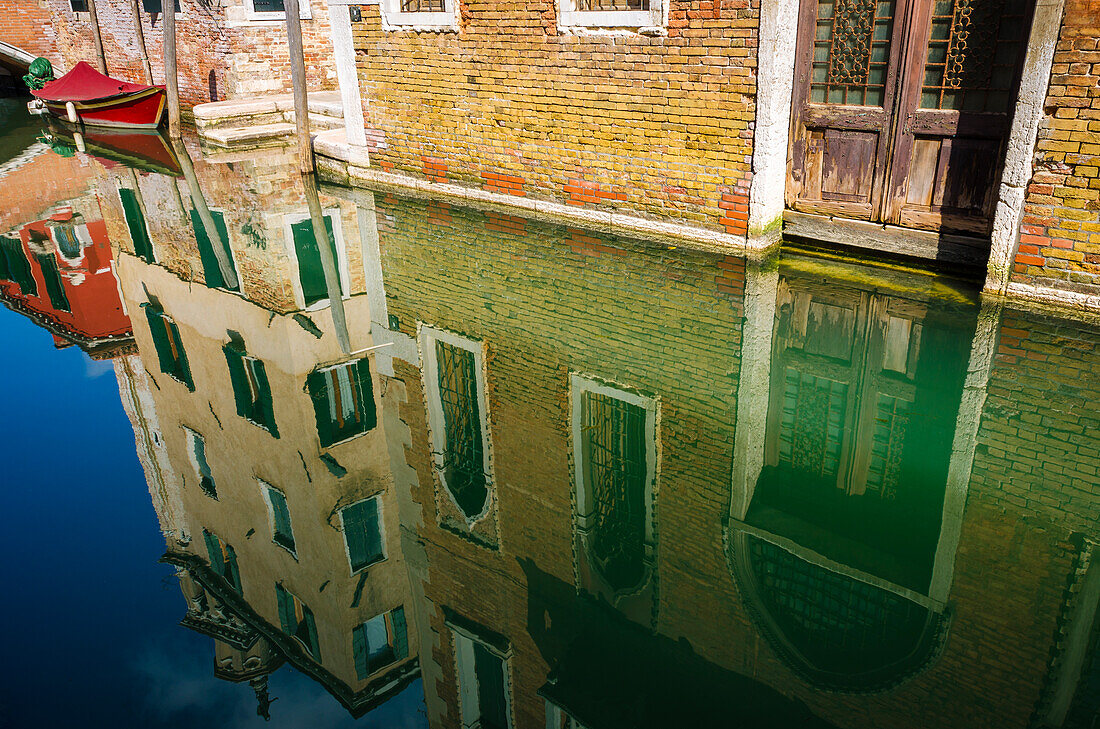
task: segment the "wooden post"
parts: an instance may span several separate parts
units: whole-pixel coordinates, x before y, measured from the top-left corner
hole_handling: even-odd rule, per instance
[[[105,75],[108,73],[105,57],[101,33],[96,9],[95,0],[87,0],[87,6],[91,23],[95,48],[97,56],[97,62],[98,70]]]
[[[308,115],[308,99],[305,72],[304,55],[298,0],[284,0],[288,39],[290,67],[292,80],[297,136],[299,152],[299,168],[303,174],[311,175],[314,171],[313,154]]]
[[[342,352],[346,355],[352,352],[343,301],[343,297],[336,260],[333,255],[333,250],[328,243],[329,237],[324,221],[315,176],[311,173],[302,175],[305,194],[310,213],[315,240],[317,244],[329,299],[330,310],[338,343]]]
[[[135,27],[135,31],[140,57],[143,65],[146,83],[150,85],[154,83],[146,45],[138,0],[131,0],[131,9]]]
[[[202,224],[208,240],[211,244],[223,280],[227,288],[238,288],[239,282],[231,259],[227,253],[229,242],[223,240],[210,211],[193,167],[192,161],[181,139],[172,140],[172,144],[188,187],[191,200]]]
[[[164,63],[166,82],[168,114],[169,120],[169,137],[174,140],[181,138],[179,98],[176,55],[176,37],[174,0],[163,0],[164,5],[163,10],[164,23],[163,27]]]

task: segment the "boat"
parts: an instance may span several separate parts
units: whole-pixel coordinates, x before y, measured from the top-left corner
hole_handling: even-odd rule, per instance
[[[48,82],[40,89],[30,91],[35,97],[42,100],[51,114],[75,123],[80,122],[86,125],[148,129],[158,128],[166,102],[165,87],[126,82],[104,75],[84,61],[76,64],[72,70],[55,80]]]
[[[64,150],[81,151],[94,157],[107,168],[122,164],[133,169],[178,177],[183,176],[180,164],[171,145],[160,130],[155,129],[93,128],[77,129],[67,122],[50,120],[49,127],[40,138],[61,154]]]

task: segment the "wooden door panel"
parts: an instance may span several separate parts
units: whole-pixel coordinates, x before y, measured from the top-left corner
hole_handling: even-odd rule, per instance
[[[824,135],[821,188],[821,199],[870,204],[873,176],[879,137],[878,133],[826,129]]]

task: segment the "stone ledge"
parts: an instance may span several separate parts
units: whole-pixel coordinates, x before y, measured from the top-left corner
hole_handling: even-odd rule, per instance
[[[318,134],[314,139],[318,177],[324,181],[348,187],[360,187],[414,197],[428,198],[465,206],[524,216],[550,223],[573,226],[629,237],[638,237],[674,247],[680,245],[712,252],[742,254],[751,252],[748,238],[671,221],[656,220],[616,211],[585,208],[548,200],[520,197],[449,183],[434,182],[371,167],[366,148],[348,145],[341,130]]]

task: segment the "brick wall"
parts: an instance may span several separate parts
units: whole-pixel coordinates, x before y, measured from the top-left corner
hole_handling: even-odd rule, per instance
[[[47,149],[10,170],[0,178],[0,232],[4,232],[41,218],[48,209],[57,204],[64,203],[85,193],[93,186],[97,165],[80,156],[63,157]],[[29,195],[27,190],[33,190],[34,194]]]
[[[1036,170],[1028,187],[1020,241],[1011,276],[1011,281],[1096,295],[1100,293],[1100,45],[1100,0],[1067,0],[1064,18],[1053,61],[1052,74],[1036,151]]]
[[[197,0],[181,0],[181,13],[177,15],[177,57],[181,104],[186,107],[205,102],[273,92],[291,91],[285,23],[281,21],[249,21],[246,0],[236,0],[212,9]],[[129,2],[104,2],[96,5],[109,74],[127,80],[145,82]],[[302,21],[307,74],[311,90],[335,89],[336,80],[328,22],[327,5],[321,0],[311,0],[312,19]],[[57,37],[56,50],[44,55],[55,57],[60,55],[69,67],[82,59],[96,65],[92,31],[87,13],[73,13],[68,0],[48,0]],[[141,18],[155,83],[163,84],[163,14],[151,15],[142,11]]]
[[[51,20],[51,14],[47,0],[0,0],[0,41],[6,42],[34,56],[51,56],[55,43],[55,35]]]
[[[463,1],[460,32],[384,31],[377,6],[362,6],[362,22],[353,25],[367,123],[384,135],[384,145],[372,156],[382,168],[439,181],[450,181],[511,195],[552,199],[585,208],[612,208],[659,218],[670,218],[735,234],[745,234],[754,108],[758,9],[746,0],[694,0],[670,3],[667,37],[622,33],[562,32],[557,27],[554,0],[533,0],[502,4],[494,0]]]
[[[1100,400],[1100,364],[1097,357],[1100,332],[1083,324],[1010,310],[1004,314],[981,424],[974,464],[974,481],[985,484],[1002,508],[1015,508],[1043,514],[1070,530],[1078,530],[1096,538],[1100,505],[1098,465],[1100,461],[1100,415],[1094,404]]]

